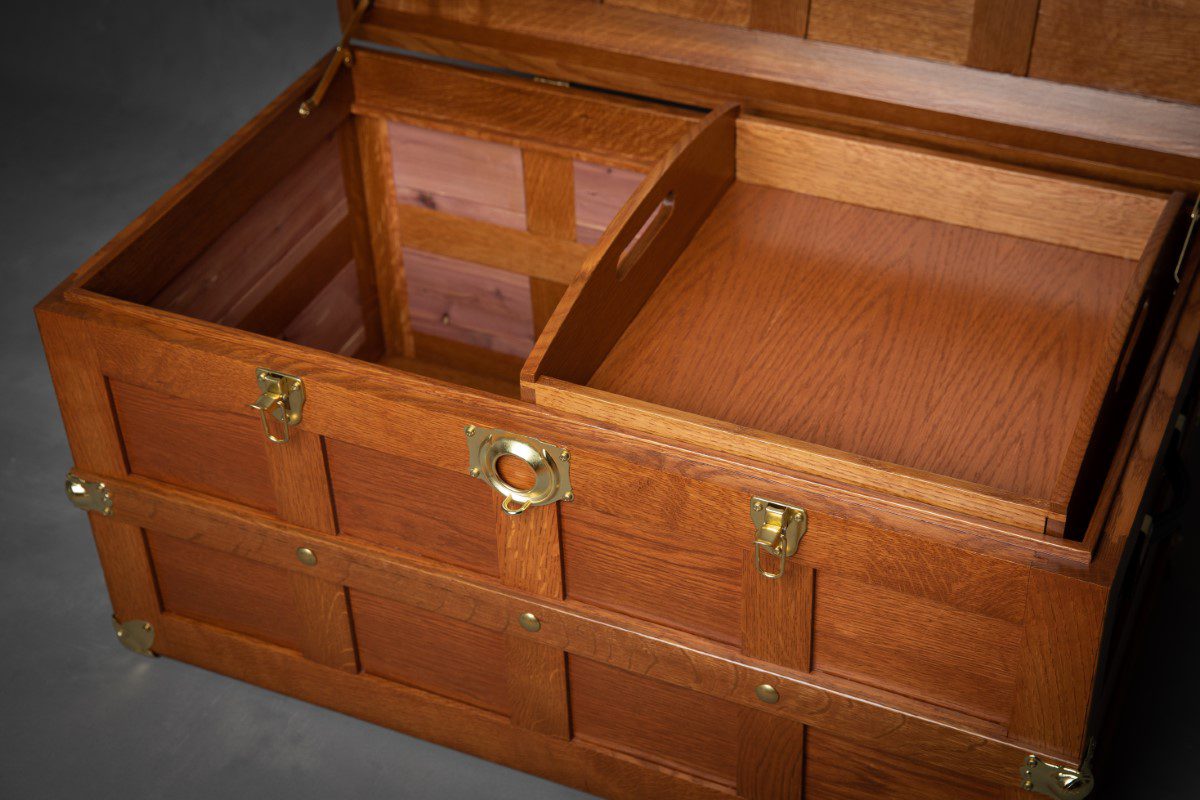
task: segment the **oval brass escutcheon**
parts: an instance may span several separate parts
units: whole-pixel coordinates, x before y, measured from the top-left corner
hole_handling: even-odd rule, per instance
[[[502,509],[508,515],[519,515],[531,507],[547,505],[563,500],[571,501],[574,497],[570,483],[570,454],[564,449],[544,443],[535,438],[510,433],[505,431],[468,425],[465,430],[470,460],[468,474],[486,483],[503,496]],[[501,473],[498,463],[505,458],[517,459],[526,465],[532,473],[533,478],[531,486],[516,486],[508,482]]]

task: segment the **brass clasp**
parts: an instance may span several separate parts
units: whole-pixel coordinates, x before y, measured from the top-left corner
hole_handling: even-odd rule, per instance
[[[300,424],[302,417],[302,409],[306,398],[302,379],[262,368],[258,368],[256,372],[258,386],[261,393],[258,399],[249,405],[260,413],[264,433],[270,441],[281,444],[290,441],[292,428]],[[276,436],[272,431],[272,419],[281,424],[282,436]]]
[[[760,575],[769,579],[776,579],[783,576],[787,559],[794,555],[807,528],[807,516],[804,509],[755,497],[751,502],[751,518],[756,530],[754,546],[755,566]],[[778,559],[778,568],[775,572],[762,566],[762,556],[764,552],[770,556]]]

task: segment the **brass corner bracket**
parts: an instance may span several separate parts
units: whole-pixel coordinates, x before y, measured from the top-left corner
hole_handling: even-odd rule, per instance
[[[69,471],[65,483],[65,490],[68,498],[76,507],[84,511],[100,513],[105,516],[111,516],[113,512],[113,505],[110,493],[103,482],[93,482],[85,481]]]
[[[140,655],[152,656],[155,654],[151,650],[155,637],[154,627],[146,620],[131,619],[122,623],[114,616],[111,622],[118,641],[128,649]]]
[[[339,67],[343,66],[350,67],[353,63],[353,56],[347,45],[366,12],[372,4],[372,0],[359,0],[346,25],[333,54],[313,92],[299,107],[298,112],[301,117],[309,117],[323,99]]]
[[[1087,756],[1078,769],[1054,765],[1033,754],[1027,756],[1020,772],[1022,788],[1030,792],[1040,794],[1061,800],[1079,800],[1088,796],[1094,788],[1095,783],[1090,764],[1093,748],[1089,747]]]

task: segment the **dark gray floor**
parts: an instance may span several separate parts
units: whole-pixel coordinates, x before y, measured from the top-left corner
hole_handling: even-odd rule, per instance
[[[8,5],[0,55],[0,180],[0,253],[4,254],[0,322],[3,327],[0,456],[0,630],[0,797],[197,798],[461,797],[522,799],[583,797],[561,787],[169,660],[143,660],[118,646],[109,627],[109,605],[84,517],[67,505],[60,486],[70,460],[31,314],[33,304],[282,89],[328,47],[337,34],[333,0],[255,0],[166,3],[142,0],[60,0]],[[1118,768],[1103,796],[1111,798],[1192,798],[1200,796],[1193,770],[1200,754],[1200,691],[1195,677],[1200,654],[1200,537],[1191,535],[1178,552],[1145,651]]]

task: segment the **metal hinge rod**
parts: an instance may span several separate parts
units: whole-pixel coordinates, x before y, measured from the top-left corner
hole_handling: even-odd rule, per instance
[[[347,47],[362,18],[371,5],[373,0],[359,0],[343,32],[334,52],[311,96],[300,104],[298,112],[302,117],[308,117],[323,99],[336,73],[341,66],[351,66],[353,62],[352,52]]]

